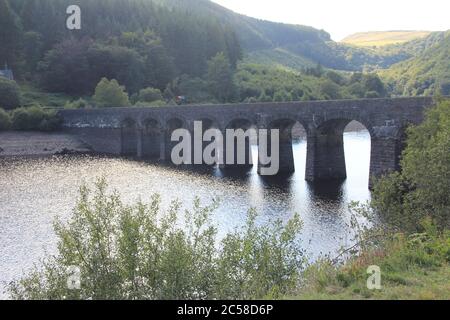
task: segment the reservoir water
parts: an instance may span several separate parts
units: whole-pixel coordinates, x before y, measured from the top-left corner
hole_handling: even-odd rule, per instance
[[[306,141],[302,140],[294,144],[294,151],[296,172],[290,177],[268,179],[258,176],[256,166],[245,175],[227,174],[213,167],[205,171],[184,170],[128,159],[86,156],[57,156],[45,158],[0,159],[0,299],[8,296],[3,292],[4,284],[18,277],[48,253],[55,253],[56,241],[52,224],[57,215],[63,220],[70,217],[78,195],[78,187],[84,183],[90,184],[100,177],[105,177],[111,189],[117,189],[125,202],[132,202],[138,199],[147,200],[154,193],[161,194],[164,205],[168,205],[171,200],[178,199],[189,208],[197,195],[206,205],[214,198],[220,198],[220,206],[214,214],[213,218],[221,236],[245,221],[247,211],[251,208],[257,209],[261,223],[275,219],[287,220],[295,213],[299,214],[304,223],[301,235],[303,247],[313,259],[323,254],[335,255],[340,247],[351,245],[353,234],[349,226],[350,216],[348,206],[351,201],[365,201],[370,199],[368,185],[370,154],[370,134],[366,131],[344,133],[348,179],[342,182],[328,182],[313,185],[304,181],[306,157]],[[253,149],[253,157],[257,158],[257,148]]]

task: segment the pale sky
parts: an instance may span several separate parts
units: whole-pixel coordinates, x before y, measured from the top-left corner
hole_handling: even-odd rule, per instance
[[[338,41],[355,32],[398,30],[412,30],[441,31],[450,29],[450,0],[327,0],[211,0],[236,12],[257,18],[273,21],[311,26],[329,32],[334,40]]]

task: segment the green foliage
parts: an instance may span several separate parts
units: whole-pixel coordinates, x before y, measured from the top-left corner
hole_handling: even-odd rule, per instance
[[[215,98],[209,93],[208,83],[204,80],[200,78],[193,78],[186,75],[182,75],[170,83],[165,91],[166,99],[172,99],[176,96],[185,96],[187,100],[186,103],[200,103],[215,102]]]
[[[65,105],[69,101],[76,100],[74,97],[59,93],[52,93],[46,92],[37,88],[31,84],[27,82],[28,83],[21,83],[20,89],[21,93],[21,104],[26,107],[28,106],[39,105],[52,108],[59,108]]]
[[[440,228],[448,228],[450,224],[450,166],[450,100],[438,101],[437,106],[427,111],[426,119],[421,125],[409,128],[408,133],[407,146],[403,154],[401,165],[402,169],[401,173],[395,173],[378,181],[375,185],[373,199],[373,206],[388,223],[399,229],[404,230],[420,231],[422,227],[419,223],[426,217],[430,217]]]
[[[450,81],[450,65],[448,61],[450,53],[450,32],[445,32],[440,37],[433,41],[412,58],[394,65],[390,69],[381,71],[380,74],[388,84],[392,92],[397,95],[405,95],[410,96],[425,95],[448,94],[447,85]],[[430,41],[434,39],[435,35],[433,35]]]
[[[41,83],[46,90],[71,94],[92,94],[94,87],[102,77],[114,78],[126,86],[129,92],[136,92],[143,88],[151,86],[163,90],[170,81],[184,73],[194,77],[203,76],[207,68],[207,61],[219,52],[225,52],[234,67],[241,56],[240,44],[233,29],[228,25],[223,25],[211,16],[185,10],[179,7],[169,8],[165,2],[133,0],[112,0],[107,2],[87,0],[79,0],[78,4],[83,8],[83,24],[89,26],[74,33],[64,28],[66,16],[59,13],[65,12],[68,5],[67,0],[41,0],[37,2],[13,1],[10,9],[7,0],[1,0],[1,31],[8,46],[4,43],[0,52],[0,61],[9,61],[19,76],[31,79],[41,78]],[[23,69],[17,68],[15,61],[11,57],[19,59]],[[71,82],[58,80],[66,80],[69,76],[73,78]]]
[[[64,106],[65,109],[84,109],[92,107],[88,104],[88,102],[81,98],[80,99],[72,101],[73,102],[67,101],[66,104]]]
[[[53,131],[58,129],[61,123],[61,119],[57,115],[55,111],[50,110],[46,110],[39,106],[33,106],[31,107],[14,109],[11,113],[12,128],[16,130],[28,130],[49,131]]]
[[[95,95],[94,93],[93,99],[97,107],[125,107],[130,106],[128,95],[125,91],[125,87],[118,85],[120,84],[114,79],[110,80],[103,78],[98,84],[95,90]]]
[[[22,40],[24,58],[25,62],[25,67],[26,71],[32,73],[36,70],[37,66],[43,55],[43,49],[44,51],[43,45],[44,45],[42,37],[40,33],[33,31],[28,31],[23,34],[23,42]]]
[[[212,58],[208,63],[208,67],[207,80],[209,89],[211,93],[218,101],[223,102],[232,101],[236,94],[236,88],[234,83],[233,74],[233,69],[228,59],[222,51]]]
[[[0,77],[0,105],[6,109],[12,109],[16,108],[20,106],[20,91],[19,87],[15,81],[11,81],[4,78]]]
[[[0,131],[2,131],[10,129],[11,125],[11,120],[9,115],[4,109],[0,108]]]
[[[59,239],[58,254],[45,260],[40,267],[20,280],[12,283],[9,288],[13,299],[222,299],[226,298],[241,299],[253,299],[278,296],[289,293],[295,285],[303,262],[302,253],[299,248],[297,234],[301,225],[297,216],[283,226],[279,221],[272,227],[258,226],[255,221],[255,214],[251,212],[245,226],[226,236],[219,244],[217,240],[217,230],[211,223],[211,214],[217,203],[204,207],[196,200],[192,208],[185,211],[184,220],[180,214],[181,204],[174,201],[165,212],[161,207],[161,198],[155,194],[147,205],[141,202],[131,206],[123,204],[117,193],[108,194],[105,181],[97,182],[94,194],[86,187],[80,188],[80,197],[69,223],[55,222],[55,230]],[[81,290],[69,290],[67,284],[69,277],[66,270],[70,266],[78,266],[81,271]]]
[[[149,102],[149,103],[157,101],[163,101],[164,99],[162,94],[160,90],[158,89],[149,87],[144,89],[140,90],[138,95],[137,98],[137,102]]]
[[[3,64],[6,62],[12,67],[16,69],[20,64],[20,55],[21,37],[22,33],[20,21],[15,12],[11,8],[10,1],[6,0],[0,0],[0,42],[1,40],[0,49],[0,65],[3,70]],[[2,95],[0,92],[0,98]],[[0,103],[1,106],[1,100]]]
[[[90,68],[87,57],[87,51],[92,43],[88,40],[78,41],[75,39],[71,38],[60,43],[56,44],[54,48],[46,53],[44,59],[39,63],[38,68],[40,78],[41,86],[45,89],[52,92],[63,92],[69,94],[83,94],[89,92],[91,87],[89,68]]]
[[[320,83],[320,91],[323,96],[328,100],[333,100],[341,98],[340,89],[340,88],[336,83],[328,79]]]
[[[331,261],[327,259],[318,262],[310,266],[304,273],[303,284],[296,299],[433,299],[449,299],[450,286],[448,281],[450,257],[450,232],[438,233],[431,222],[426,220],[422,222],[424,233],[407,235],[401,234],[392,234],[386,236],[374,246],[362,250],[359,255],[352,258],[343,265],[338,267]],[[372,265],[380,266],[381,272],[381,290],[367,290],[367,268]]]
[[[240,64],[235,75],[235,82],[238,87],[241,101],[257,101],[261,102],[284,101],[317,100],[324,100],[348,98],[373,98],[384,97],[386,94],[383,84],[376,75],[370,74],[355,73],[350,76],[344,73],[340,73],[333,71],[324,72],[319,65],[304,73],[295,72],[277,67],[271,67],[249,64]]]
[[[349,91],[354,95],[359,98],[377,98],[386,97],[387,91],[384,84],[378,75],[373,73],[366,73],[368,74],[360,73],[353,73],[350,79],[350,84]]]
[[[95,84],[102,78],[115,79],[126,87],[131,92],[136,92],[143,86],[145,74],[143,72],[145,69],[143,58],[135,49],[117,45],[107,45],[95,44],[88,47],[86,54],[89,67],[88,70],[88,79],[92,79],[91,83]]]

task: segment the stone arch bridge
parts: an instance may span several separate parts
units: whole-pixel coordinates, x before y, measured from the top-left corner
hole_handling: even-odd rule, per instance
[[[307,150],[306,179],[310,181],[346,178],[343,136],[344,130],[351,121],[356,120],[366,127],[371,137],[371,152],[370,175],[374,177],[398,169],[399,159],[403,146],[405,128],[410,124],[419,124],[423,119],[425,109],[433,105],[433,98],[429,97],[412,98],[374,99],[278,103],[233,104],[227,105],[197,105],[156,108],[114,108],[71,110],[60,110],[64,129],[77,135],[95,151],[101,153],[119,155],[129,155],[150,159],[169,160],[173,143],[170,138],[172,131],[181,127],[193,131],[194,121],[202,121],[203,129],[216,128],[222,132],[229,128],[280,129],[280,173],[294,171],[291,129],[298,121],[307,132]],[[250,142],[246,140],[246,148],[250,149]],[[251,165],[249,160],[245,165]]]

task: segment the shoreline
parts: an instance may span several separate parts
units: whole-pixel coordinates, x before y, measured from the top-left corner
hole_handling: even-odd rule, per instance
[[[34,158],[70,154],[89,154],[93,152],[88,146],[75,136],[60,131],[48,133],[33,131],[6,131],[4,132],[0,132],[0,159],[21,158]]]
[[[52,156],[57,155],[76,155],[97,154],[89,146],[76,136],[62,131],[50,132],[28,131],[5,131],[0,133],[0,159],[15,158],[35,158]],[[306,138],[306,133],[302,127],[295,127],[293,130],[293,141],[301,140]],[[351,123],[345,132],[355,132],[366,129],[357,123]],[[252,139],[252,144],[256,144],[256,139]]]

